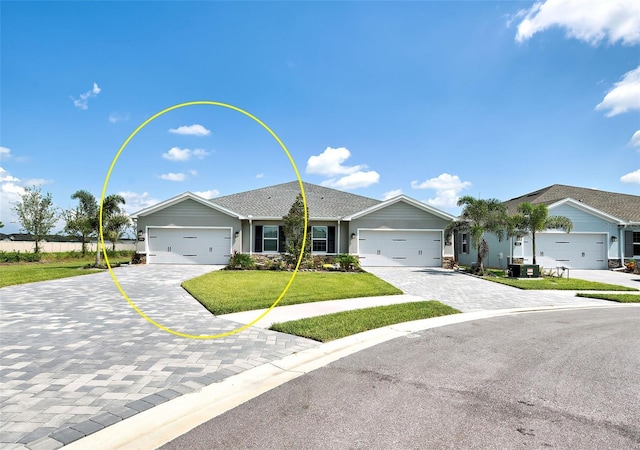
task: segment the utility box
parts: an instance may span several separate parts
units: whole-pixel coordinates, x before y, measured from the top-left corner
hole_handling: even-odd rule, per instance
[[[540,277],[540,269],[539,265],[515,264],[508,264],[508,276],[511,278],[536,278]]]

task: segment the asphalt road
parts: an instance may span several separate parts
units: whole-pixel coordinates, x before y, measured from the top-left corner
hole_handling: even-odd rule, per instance
[[[396,339],[360,352],[296,379],[203,424],[166,445],[163,449],[230,449],[247,448],[274,449],[545,448],[600,448],[623,449],[640,448],[640,315],[637,308],[616,308],[532,313],[488,319],[443,327]]]

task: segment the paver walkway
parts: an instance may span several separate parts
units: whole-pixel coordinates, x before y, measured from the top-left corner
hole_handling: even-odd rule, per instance
[[[221,339],[198,340],[179,337],[160,330],[138,315],[119,293],[109,274],[104,273],[10,287],[0,288],[0,445],[3,449],[22,448],[40,449],[56,448],[165,401],[256,366],[317,345],[314,341],[255,328]],[[214,317],[190,297],[180,286],[181,281],[214,270],[215,266],[155,266],[122,267],[115,270],[121,285],[132,300],[146,314],[163,325],[188,334],[217,334],[235,329],[239,324]]]

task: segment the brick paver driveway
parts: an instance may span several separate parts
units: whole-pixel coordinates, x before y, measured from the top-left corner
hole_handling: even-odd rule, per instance
[[[5,448],[56,448],[162,402],[247,369],[318,344],[309,340],[254,328],[222,339],[196,340],[176,336],[160,330],[139,316],[121,295],[107,272],[98,274],[3,288],[0,292],[0,337],[1,351],[0,374],[0,447]],[[214,270],[214,266],[150,266],[121,267],[115,270],[122,287],[141,310],[158,322],[175,330],[191,334],[216,334],[235,329],[238,324],[214,317],[180,287],[180,281]]]
[[[366,270],[402,290],[407,294],[416,295],[429,300],[438,300],[464,312],[513,308],[553,306],[570,306],[574,305],[589,306],[612,306],[610,301],[575,297],[575,291],[526,291],[484,280],[458,272],[436,268],[382,267],[373,267]]]

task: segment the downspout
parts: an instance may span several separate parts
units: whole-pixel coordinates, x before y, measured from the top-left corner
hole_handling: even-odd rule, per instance
[[[249,237],[250,235],[249,244],[249,255],[252,256],[252,245],[253,241],[252,232],[252,215],[249,215],[248,217],[249,221],[250,231]]]
[[[341,224],[340,219],[338,219],[338,223],[337,238],[336,254],[340,254],[340,232]]]

